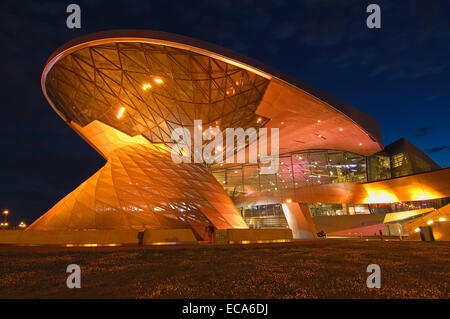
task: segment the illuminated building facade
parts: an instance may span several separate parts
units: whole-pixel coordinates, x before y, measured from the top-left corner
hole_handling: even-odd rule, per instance
[[[441,169],[436,163],[405,139],[401,139],[388,146],[382,151],[368,157],[344,151],[328,150],[306,150],[280,155],[280,167],[277,174],[267,175],[259,175],[259,166],[250,164],[228,165],[216,165],[212,171],[214,176],[219,180],[232,198],[244,198],[263,192],[282,193],[297,188],[307,189],[308,186],[317,185],[347,183],[365,183],[422,173]],[[421,201],[378,203],[309,203],[309,209],[312,216],[333,216],[346,215],[388,213],[428,207],[440,208],[450,201],[446,198]],[[247,205],[237,204],[250,227],[260,228],[269,227],[284,227],[286,223],[281,205],[283,198],[275,198],[271,196],[265,196],[250,204],[244,201]],[[290,198],[288,194],[284,198]]]
[[[449,194],[448,184],[434,183],[442,177],[448,178],[448,170],[443,170],[431,180],[417,181],[416,189],[428,187],[426,191],[410,193],[404,198],[389,181],[394,177],[435,170],[437,165],[418,151],[398,150],[394,147],[384,149],[377,121],[356,109],[306,84],[232,51],[194,39],[161,32],[143,31],[112,31],[89,35],[73,40],[56,51],[49,59],[42,75],[42,89],[49,103],[62,119],[105,158],[107,164],[31,225],[27,230],[158,229],[191,228],[198,239],[204,239],[207,226],[212,225],[218,230],[273,227],[291,227],[296,238],[312,238],[317,235],[311,215],[331,215],[374,214],[379,207],[371,206],[421,200],[444,200]],[[280,167],[277,174],[260,174],[260,164],[236,164],[220,163],[209,166],[202,164],[174,163],[170,156],[170,147],[174,142],[170,133],[179,126],[194,131],[194,120],[202,120],[204,130],[212,127],[222,130],[229,128],[279,128]],[[381,185],[370,183],[386,179]]]

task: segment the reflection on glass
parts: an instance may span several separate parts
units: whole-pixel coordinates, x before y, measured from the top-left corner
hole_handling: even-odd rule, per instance
[[[234,166],[223,168],[220,166],[212,168],[212,173],[216,178],[224,187],[231,196],[235,196],[241,194],[250,194],[254,192],[267,192],[294,188],[311,185],[337,183],[361,183],[367,181],[366,174],[366,157],[348,152],[325,150],[315,150],[313,151],[305,151],[286,154],[280,156],[279,169],[276,174],[266,175],[259,174],[260,164],[238,164]]]

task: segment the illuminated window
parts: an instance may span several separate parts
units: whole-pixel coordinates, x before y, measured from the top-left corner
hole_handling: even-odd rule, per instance
[[[406,161],[406,157],[404,153],[399,153],[392,156],[392,164],[393,168],[396,168],[402,166]]]

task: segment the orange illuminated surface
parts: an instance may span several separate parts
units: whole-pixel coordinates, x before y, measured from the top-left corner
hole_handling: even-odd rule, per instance
[[[195,72],[210,65],[213,72],[227,68],[231,71],[229,78],[235,81],[227,87],[231,98],[235,98],[243,92],[247,92],[253,96],[257,92],[264,93],[264,98],[250,102],[247,107],[241,106],[234,112],[233,121],[237,118],[248,119],[254,124],[263,124],[268,128],[280,128],[280,149],[282,153],[307,149],[339,149],[366,155],[375,153],[383,148],[377,121],[351,106],[328,95],[308,85],[260,63],[221,47],[194,39],[162,32],[148,31],[123,30],[98,33],[81,37],[70,42],[59,49],[51,56],[42,75],[42,88],[49,102],[61,117],[66,117],[58,97],[59,91],[62,87],[51,81],[59,81],[58,75],[49,82],[48,75],[61,73],[61,79],[66,71],[75,76],[83,75],[79,80],[83,84],[75,88],[87,88],[96,86],[97,90],[88,89],[80,94],[80,101],[70,101],[77,107],[83,107],[85,93],[100,92],[99,99],[93,99],[90,103],[110,105],[110,97],[127,103],[127,113],[143,127],[146,121],[154,121],[162,130],[161,121],[145,113],[140,112],[135,116],[131,109],[139,109],[147,97],[141,97],[135,90],[136,80],[142,87],[142,91],[154,91],[148,82],[150,78],[159,87],[165,87],[164,97],[174,93],[174,99],[188,104],[191,99],[179,100],[190,96],[188,91],[178,93],[174,91],[193,85],[190,83],[183,84],[184,79],[189,78],[190,67],[194,67]],[[161,115],[173,117],[176,113],[188,115],[192,111],[166,109],[169,101],[149,98],[158,110],[160,119]],[[217,120],[217,114],[225,114],[234,110],[217,110],[218,104],[207,112],[199,110],[196,114],[210,114],[212,119],[202,119],[205,124],[211,123]],[[85,75],[93,72],[87,65],[96,65],[96,72],[102,74],[101,79],[98,83],[89,82]],[[83,60],[84,70],[71,70],[71,59],[75,65],[80,58],[89,56],[93,61],[87,63]],[[164,61],[174,61],[173,65],[165,65],[158,56],[162,51],[169,55]],[[179,79],[173,79],[175,67],[187,75]],[[250,108],[255,113],[254,117],[239,113]],[[160,70],[156,76],[153,72],[146,74],[141,70],[155,70]],[[203,86],[195,96],[200,97],[205,94]],[[123,81],[118,76],[123,71],[127,72]],[[223,118],[223,127],[233,127]],[[174,117],[171,121],[176,123],[185,119]],[[98,114],[108,119],[106,112],[99,112]],[[250,90],[252,83],[255,83],[256,92]],[[213,95],[204,101],[214,101]],[[216,86],[220,79],[214,76]],[[204,66],[197,64],[206,61]],[[47,95],[51,90],[52,98]],[[144,54],[147,59],[140,59]],[[184,57],[177,61],[177,56]],[[245,127],[242,122],[238,127]],[[254,82],[255,75],[258,83]],[[208,73],[203,77],[207,79]]]
[[[223,48],[196,40],[167,33],[148,31],[112,31],[88,35],[74,40],[57,50],[49,59],[42,74],[41,85],[47,100],[60,117],[106,159],[106,165],[59,202],[28,228],[38,230],[135,229],[152,228],[192,228],[197,237],[204,237],[205,227],[212,224],[219,229],[248,227],[224,189],[204,166],[187,163],[176,164],[171,160],[169,144],[173,143],[171,132],[178,127],[194,128],[194,120],[202,120],[203,127],[230,128],[280,128],[280,153],[309,149],[337,149],[368,155],[381,150],[383,146],[377,122],[362,112],[318,90],[255,61]],[[358,186],[340,187],[325,185],[324,191],[343,202],[355,196]],[[377,188],[365,190],[360,190],[361,201],[383,202],[395,200],[394,194],[380,192]],[[313,192],[281,194],[282,199],[296,201],[303,196],[313,199],[324,197],[319,187],[317,194]],[[429,192],[425,196],[434,196]]]
[[[386,223],[398,221],[409,218],[415,216],[426,214],[431,212],[434,211],[434,208],[423,208],[425,209],[412,210],[408,211],[404,211],[386,214],[383,223]]]
[[[450,224],[449,220],[450,216],[450,204],[447,205],[438,209],[434,209],[430,212],[427,213],[422,216],[405,223],[404,228],[409,235],[409,239],[416,240],[421,240],[420,234],[422,227],[427,227],[432,229],[434,240],[443,240],[447,241],[450,240]]]
[[[369,195],[362,201],[365,203],[375,204],[382,203],[390,203],[399,202],[399,201],[395,193],[389,190],[381,189],[372,184],[368,184],[364,185],[365,192]]]
[[[305,186],[294,189],[286,189],[268,192],[263,192],[242,196],[236,196],[235,201],[236,205],[241,206],[283,203],[286,198],[291,198],[293,201],[303,203],[312,203],[317,202],[321,203],[364,204],[375,204],[414,201],[436,199],[450,197],[450,168],[435,171],[371,183],[342,183]]]
[[[105,229],[182,228],[191,227],[200,238],[208,224],[212,223],[218,229],[247,228],[246,223],[222,187],[204,166],[191,164],[175,164],[171,159],[170,148],[162,144],[153,144],[140,135],[132,137],[100,122],[95,121],[84,127],[72,122],[71,127],[81,135],[107,159],[106,165],[29,226],[28,230],[68,230]]]

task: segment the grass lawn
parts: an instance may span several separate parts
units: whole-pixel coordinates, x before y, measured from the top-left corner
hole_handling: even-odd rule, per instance
[[[299,241],[294,243],[215,246],[198,245],[190,246],[106,247],[82,248],[20,247],[0,246],[0,298],[445,298],[449,298],[450,242],[402,242],[398,241],[325,239],[314,241]],[[67,289],[66,284],[66,266],[73,263],[81,266],[81,289]],[[381,268],[381,289],[370,289],[366,287],[367,269],[368,264],[379,264]]]

